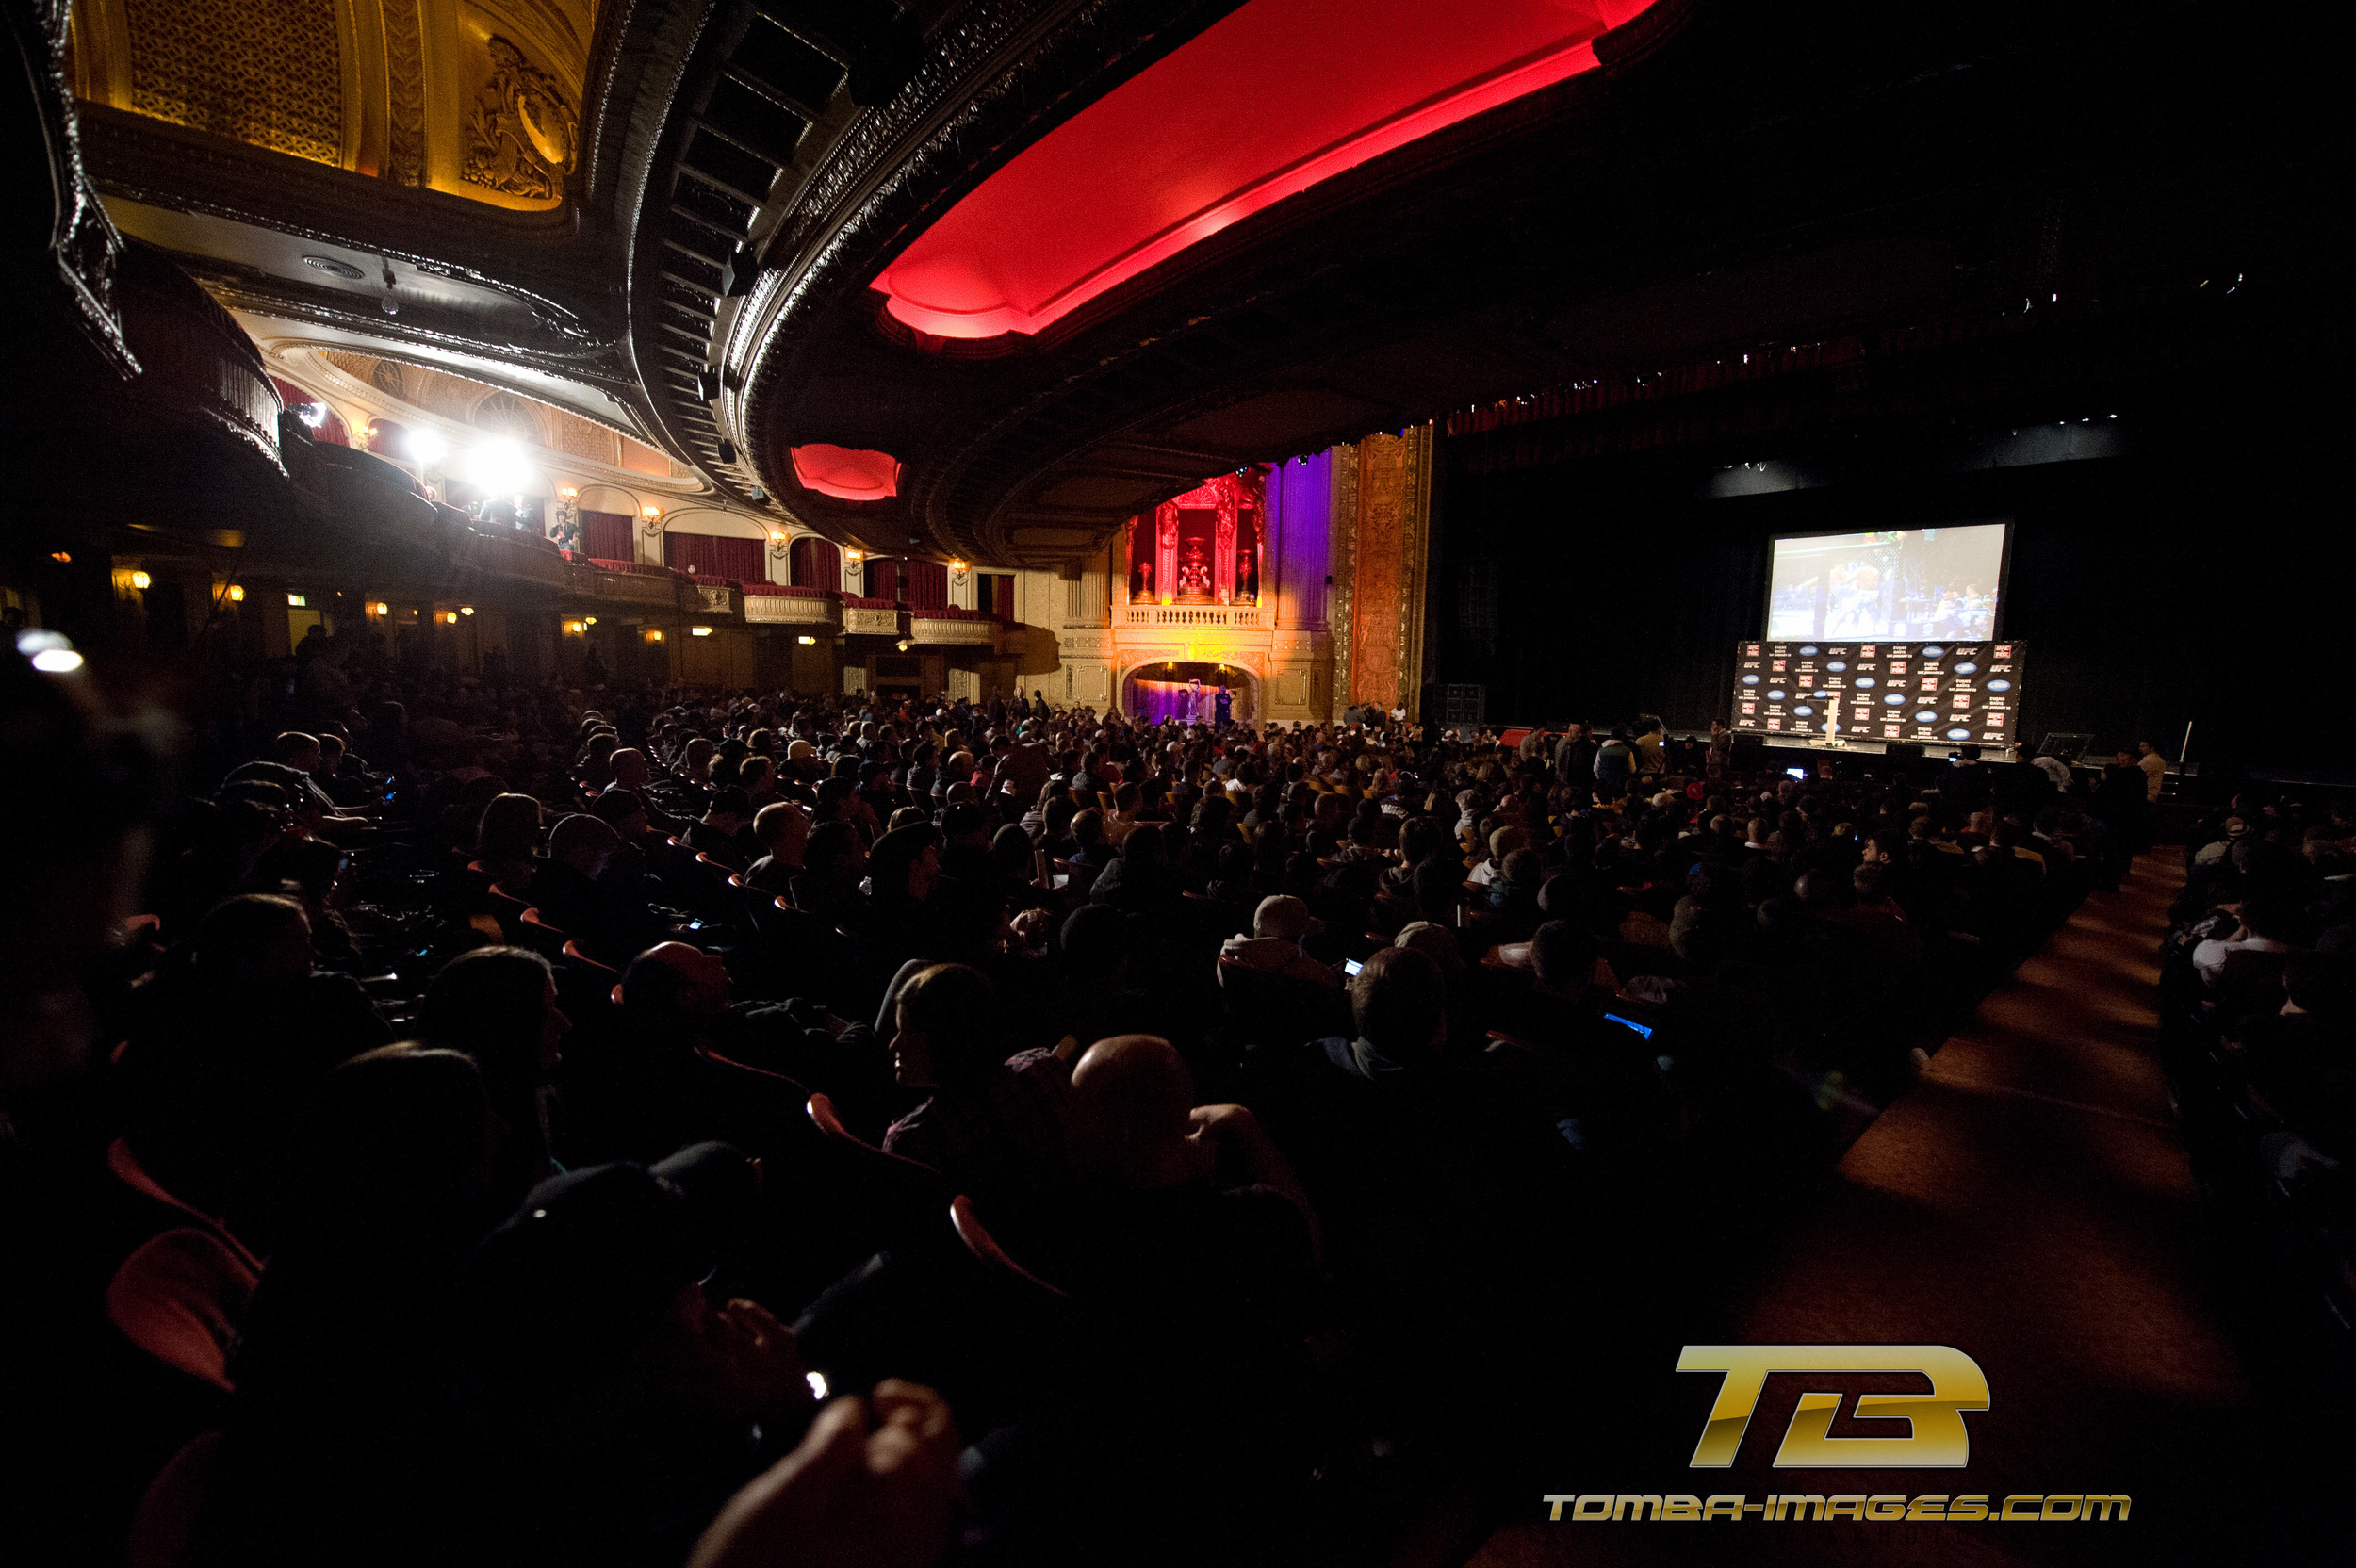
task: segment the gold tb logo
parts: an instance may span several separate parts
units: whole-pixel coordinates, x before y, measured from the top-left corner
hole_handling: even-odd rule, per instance
[[[1950,1347],[1917,1345],[1784,1345],[1776,1346],[1686,1346],[1677,1366],[1680,1372],[1721,1371],[1725,1378],[1690,1467],[1730,1468],[1770,1373],[1919,1373],[1933,1385],[1928,1393],[1862,1393],[1856,1396],[1854,1419],[1894,1418],[1909,1421],[1911,1435],[1901,1437],[1832,1437],[1829,1429],[1847,1396],[1841,1392],[1804,1392],[1774,1462],[1776,1468],[1962,1468],[1969,1463],[1969,1434],[1961,1412],[1987,1410],[1991,1402],[1987,1378],[1973,1359]]]

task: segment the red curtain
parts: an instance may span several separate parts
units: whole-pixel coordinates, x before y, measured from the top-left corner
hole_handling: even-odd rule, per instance
[[[633,517],[625,514],[608,514],[585,510],[580,513],[583,547],[587,555],[595,559],[630,561],[635,559],[632,538]]]
[[[840,553],[832,544],[823,539],[806,536],[794,540],[791,547],[790,579],[793,585],[824,590],[840,590],[842,586]]]
[[[907,583],[903,596],[912,609],[919,612],[945,607],[948,602],[948,575],[946,565],[941,563],[922,560],[912,560],[907,563]]]
[[[693,574],[752,582],[766,581],[765,540],[665,531],[665,564]]]
[[[866,564],[865,580],[865,596],[869,598],[896,601],[900,596],[900,563],[895,559],[870,558]]]

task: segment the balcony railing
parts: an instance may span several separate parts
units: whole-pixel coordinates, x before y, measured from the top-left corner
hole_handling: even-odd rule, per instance
[[[745,584],[743,602],[744,620],[753,625],[791,625],[842,629],[844,615],[840,595],[813,589],[787,589],[776,584]]]
[[[1255,606],[1182,606],[1134,605],[1122,607],[1121,624],[1126,626],[1152,627],[1219,627],[1257,628],[1264,625],[1262,609]]]

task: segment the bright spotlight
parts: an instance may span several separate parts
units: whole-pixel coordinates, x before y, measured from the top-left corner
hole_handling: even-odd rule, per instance
[[[523,491],[530,485],[533,470],[517,443],[505,439],[491,439],[473,447],[466,455],[467,476],[470,482],[485,492],[496,494],[512,494]]]
[[[79,669],[84,662],[82,655],[69,648],[50,648],[35,653],[29,661],[35,670],[47,674],[65,674]]]
[[[448,451],[447,444],[440,435],[430,430],[419,429],[407,433],[407,446],[410,456],[422,466],[430,467],[439,463]]]

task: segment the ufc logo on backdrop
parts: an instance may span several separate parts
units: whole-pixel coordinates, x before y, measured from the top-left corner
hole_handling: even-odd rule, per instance
[[[1771,1374],[1917,1374],[1932,1385],[1927,1393],[1857,1393],[1849,1416],[1856,1421],[1904,1420],[1910,1429],[1906,1436],[1832,1436],[1830,1428],[1851,1397],[1835,1376],[1801,1395],[1774,1462],[1775,1468],[1962,1468],[1969,1463],[1970,1438],[1962,1412],[1988,1410],[1991,1399],[1987,1378],[1973,1359],[1950,1347],[1921,1345],[1786,1345],[1778,1346],[1686,1346],[1677,1365],[1679,1372],[1719,1372],[1726,1375],[1690,1467],[1730,1468]]]

